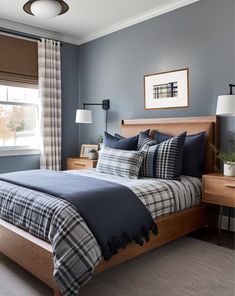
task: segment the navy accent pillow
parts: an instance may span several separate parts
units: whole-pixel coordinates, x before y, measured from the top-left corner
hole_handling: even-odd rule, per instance
[[[118,139],[114,136],[110,135],[109,133],[105,132],[104,135],[104,143],[103,141],[104,146],[115,149],[126,150],[137,150],[138,140],[138,135],[133,137]]]
[[[183,156],[182,173],[184,175],[196,177],[201,177],[202,175],[203,164],[204,152],[206,133],[207,132],[203,132],[193,135],[187,135],[185,141]],[[158,143],[161,143],[171,138],[172,138],[172,136],[158,132],[157,131],[154,137],[155,139]]]
[[[172,137],[168,140],[161,143],[156,144],[156,141],[150,139],[150,138],[140,134],[138,146],[140,150],[144,152],[144,159],[141,168],[141,175],[145,177],[150,177],[155,178],[177,180],[181,174],[182,168],[182,162],[184,146],[186,132],[176,136]]]
[[[124,137],[119,134],[114,133],[116,134],[113,135],[119,140],[121,139],[125,139],[125,137]],[[139,133],[146,135],[147,136],[149,136],[150,129],[149,129],[147,130],[146,130],[142,132]]]

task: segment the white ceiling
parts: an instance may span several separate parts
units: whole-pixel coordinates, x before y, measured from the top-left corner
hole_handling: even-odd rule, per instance
[[[42,35],[46,37],[56,38],[63,41],[79,44],[95,39],[126,27],[167,12],[192,3],[200,0],[65,0],[70,8],[66,14],[50,19],[40,19],[25,13],[22,8],[24,4],[27,0],[0,0],[0,27],[4,27],[29,33]]]

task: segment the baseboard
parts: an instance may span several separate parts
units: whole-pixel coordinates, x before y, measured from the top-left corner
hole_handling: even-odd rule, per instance
[[[233,232],[235,232],[235,218],[233,217],[230,218],[230,230],[228,226],[229,217],[227,216],[222,216],[222,222],[221,229],[225,230],[229,230]]]

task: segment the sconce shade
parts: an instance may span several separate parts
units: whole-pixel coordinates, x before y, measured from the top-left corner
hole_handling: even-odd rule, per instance
[[[219,115],[235,115],[235,95],[231,94],[232,95],[224,95],[218,96],[217,105],[216,114]]]
[[[91,110],[78,109],[77,111],[76,109],[76,118],[75,122],[78,123],[92,123],[92,115]]]

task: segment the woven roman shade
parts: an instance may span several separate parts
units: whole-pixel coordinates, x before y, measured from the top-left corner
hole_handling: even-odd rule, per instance
[[[9,85],[38,86],[38,46],[36,42],[26,40],[2,35],[0,35],[0,83]]]

